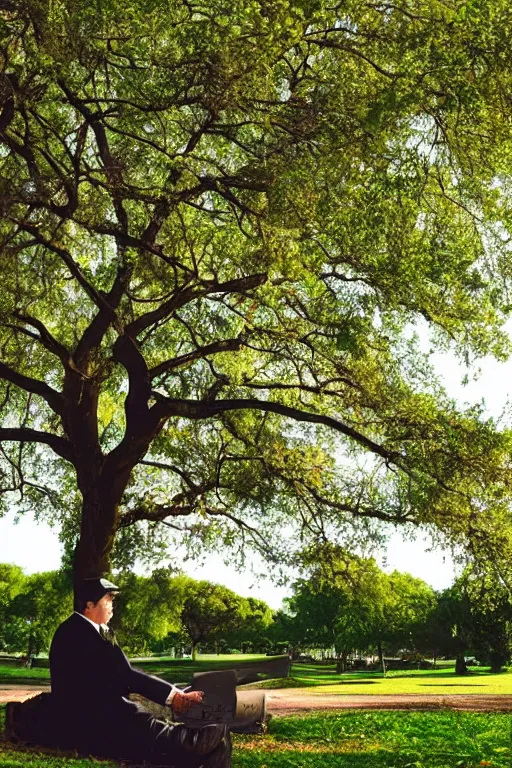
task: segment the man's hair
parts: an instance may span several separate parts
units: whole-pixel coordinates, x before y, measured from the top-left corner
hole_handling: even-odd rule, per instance
[[[88,602],[93,602],[94,606],[102,598],[98,598],[98,600],[91,600],[91,598],[86,596],[83,594],[76,594],[74,598],[74,610],[80,613],[84,614]]]

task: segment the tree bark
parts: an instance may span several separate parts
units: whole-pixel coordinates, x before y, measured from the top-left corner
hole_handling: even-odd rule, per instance
[[[340,674],[345,672],[347,667],[347,651],[343,650],[337,661],[336,668],[336,674]]]
[[[506,660],[504,656],[500,652],[496,651],[491,651],[489,660],[490,664],[491,672],[496,674],[501,672],[504,664]]]
[[[386,675],[386,669],[384,656],[381,642],[379,639],[378,644],[378,653],[381,670],[384,676]]]
[[[463,654],[458,654],[456,658],[455,671],[455,675],[468,675],[468,669]]]
[[[91,462],[87,468],[79,468],[77,472],[79,488],[83,497],[80,534],[75,550],[74,565],[74,579],[75,585],[85,578],[98,578],[106,576],[110,570],[110,557],[118,524],[119,506],[130,475],[131,470],[116,475],[110,472],[105,473],[102,458]]]

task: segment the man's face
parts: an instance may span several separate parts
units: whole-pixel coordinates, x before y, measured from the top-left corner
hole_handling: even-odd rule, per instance
[[[96,603],[89,601],[84,612],[85,616],[98,624],[107,624],[113,616],[113,605],[114,595],[110,593],[105,595]]]

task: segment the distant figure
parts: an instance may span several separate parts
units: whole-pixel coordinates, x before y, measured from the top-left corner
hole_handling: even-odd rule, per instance
[[[137,693],[161,705],[167,704],[178,719],[195,702],[202,702],[202,691],[184,692],[163,680],[134,669],[118,645],[107,626],[113,614],[113,600],[119,588],[107,579],[90,579],[83,582],[75,595],[75,612],[58,627],[53,638],[50,651],[50,663],[54,724],[65,737],[66,747],[98,755],[135,761],[146,761],[175,768],[229,768],[231,764],[231,744],[229,730],[225,725],[207,725],[201,728],[189,728],[182,724],[170,724],[156,718],[128,698],[129,693]]]

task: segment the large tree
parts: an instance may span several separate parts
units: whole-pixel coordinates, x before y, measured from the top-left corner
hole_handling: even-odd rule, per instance
[[[59,518],[66,539],[76,545],[75,572],[79,578],[108,572],[116,535],[123,555],[132,556],[144,534],[143,549],[163,523],[181,541],[215,544],[251,543],[270,557],[284,558],[282,530],[318,539],[347,535],[354,520],[371,532],[372,520],[433,525],[457,542],[508,547],[508,436],[483,418],[480,406],[460,412],[441,390],[412,333],[420,322],[434,330],[437,345],[452,345],[461,355],[508,354],[508,342],[499,329],[508,313],[510,188],[510,10],[505,0],[406,0],[399,2],[296,0],[165,1],[5,0],[0,3],[0,205],[0,351],[1,465],[5,504],[18,503]]]

